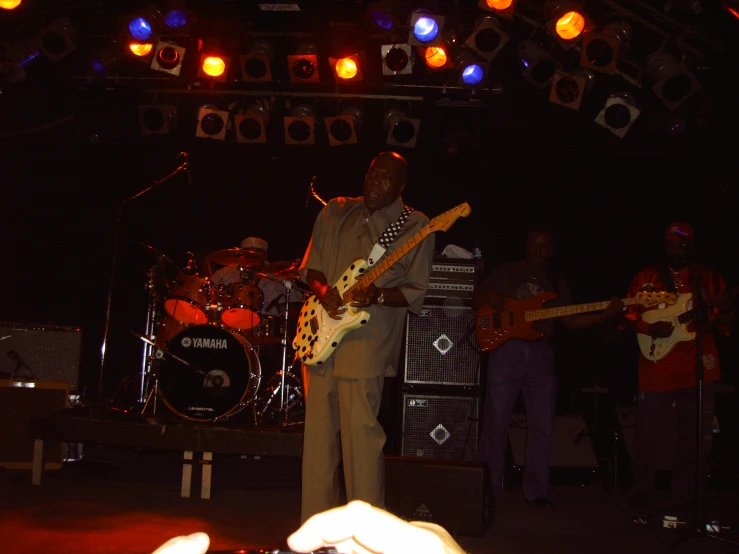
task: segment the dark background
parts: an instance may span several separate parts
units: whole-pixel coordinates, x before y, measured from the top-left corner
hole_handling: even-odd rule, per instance
[[[171,134],[144,136],[139,132],[138,104],[152,102],[152,95],[136,89],[81,79],[79,58],[68,65],[43,64],[21,84],[3,84],[0,99],[0,247],[4,259],[0,285],[0,321],[77,325],[83,329],[82,383],[96,390],[118,207],[122,201],[174,171],[177,153],[190,153],[193,184],[182,173],[122,207],[119,259],[116,268],[104,384],[108,396],[122,379],[139,373],[141,344],[128,330],[143,331],[146,315],[146,271],[153,261],[135,241],[145,242],[184,266],[189,250],[200,256],[219,249],[237,246],[245,236],[258,235],[269,241],[269,260],[289,260],[303,255],[320,203],[307,197],[310,179],[316,175],[316,192],[326,200],[341,195],[358,196],[369,160],[387,147],[383,132],[368,126],[357,145],[329,147],[324,140],[313,146],[285,146],[279,139],[266,145],[237,144],[230,133],[225,142],[194,137],[199,94],[180,94],[180,121]],[[676,113],[670,113],[644,91],[641,117],[623,140],[592,122],[600,106],[585,104],[579,113],[547,102],[548,95],[530,87],[504,55],[495,78],[496,94],[480,92],[481,109],[437,106],[444,93],[429,88],[414,115],[423,121],[416,148],[394,148],[408,158],[411,169],[404,201],[432,217],[466,200],[473,213],[436,238],[439,251],[448,243],[481,248],[487,269],[522,255],[524,228],[543,221],[557,230],[556,267],[569,279],[578,303],[624,295],[635,272],[662,256],[662,230],[673,220],[687,221],[696,228],[699,259],[720,271],[732,286],[739,280],[737,207],[735,60],[731,51],[723,48],[704,74],[705,88]],[[602,383],[627,400],[635,386],[637,351],[634,337],[596,331],[562,332],[558,334],[558,367],[562,403],[579,387]],[[733,382],[738,361],[736,344],[728,338],[720,342],[726,379]]]

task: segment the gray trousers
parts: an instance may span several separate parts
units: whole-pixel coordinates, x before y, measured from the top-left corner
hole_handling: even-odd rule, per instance
[[[377,418],[380,409],[384,380],[383,376],[365,379],[345,379],[332,377],[332,368],[326,368],[324,374],[309,368],[302,462],[302,490],[301,521],[305,522],[312,515],[338,506],[340,502],[339,473],[339,462],[343,462],[344,481],[347,502],[354,500],[362,500],[380,508],[385,506],[385,463],[383,449],[386,439],[385,433]]]

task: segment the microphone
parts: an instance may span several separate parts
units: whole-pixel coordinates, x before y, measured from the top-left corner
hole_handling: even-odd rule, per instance
[[[311,196],[313,195],[313,191],[316,179],[316,176],[314,175],[311,180],[307,196],[306,197],[305,206],[303,207],[307,208],[309,204]]]

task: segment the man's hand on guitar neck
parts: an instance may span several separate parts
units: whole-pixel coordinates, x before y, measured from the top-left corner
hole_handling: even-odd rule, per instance
[[[340,320],[342,315],[346,310],[341,295],[336,287],[329,287],[326,281],[325,275],[319,271],[309,269],[307,273],[306,280],[309,286],[316,296],[323,307],[332,319]]]

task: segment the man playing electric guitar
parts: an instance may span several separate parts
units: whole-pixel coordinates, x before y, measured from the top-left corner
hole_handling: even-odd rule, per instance
[[[378,507],[384,507],[384,462],[383,449],[386,437],[378,419],[385,373],[395,374],[400,354],[403,327],[407,311],[420,312],[428,285],[435,238],[430,236],[418,244],[370,285],[354,291],[349,306],[365,309],[371,315],[367,322],[337,341],[330,356],[320,364],[307,368],[308,394],[306,400],[302,473],[302,520],[339,505],[338,468],[342,460],[347,501],[362,500]],[[398,234],[389,245],[383,260],[430,221],[425,215],[417,211],[406,212],[400,195],[406,185],[407,163],[398,153],[384,152],[373,160],[364,179],[363,198],[338,198],[329,202],[316,219],[311,239],[301,265],[300,276],[310,287],[330,318],[338,319],[347,309],[340,290],[328,283],[338,283],[347,268],[360,259],[368,259],[386,229],[399,228]],[[304,332],[299,337],[315,333],[306,319]]]
[[[519,392],[523,395],[526,413],[527,432],[523,489],[525,500],[537,507],[550,508],[554,506],[549,497],[550,454],[555,421],[556,381],[554,369],[554,355],[549,340],[554,333],[554,318],[534,322],[534,330],[544,334],[540,341],[509,339],[491,352],[488,361],[487,386],[479,453],[480,460],[485,462],[490,472],[494,493],[499,494],[503,489],[503,474],[510,421]],[[565,306],[572,303],[570,290],[565,280],[552,275],[546,270],[555,250],[551,231],[537,227],[528,233],[525,246],[526,254],[524,259],[507,263],[494,268],[473,297],[473,306],[478,309],[487,304],[498,310],[503,310],[506,297],[523,301],[545,292],[555,292],[558,296],[544,307]],[[623,314],[623,301],[614,297],[605,311],[597,314],[579,314],[558,318],[567,328],[583,329]]]
[[[689,225],[677,222],[669,225],[664,234],[665,259],[658,264],[644,268],[633,279],[628,295],[633,296],[642,291],[666,291],[679,294],[677,306],[682,305],[681,299],[687,300],[685,306],[689,312],[676,317],[660,318],[660,312],[671,313],[674,307],[662,306],[649,309],[639,305],[631,305],[625,325],[640,334],[640,342],[653,345],[643,349],[639,359],[637,417],[633,462],[635,475],[634,492],[630,504],[642,518],[651,516],[654,499],[655,466],[660,442],[658,438],[661,433],[670,433],[663,428],[665,421],[678,421],[677,448],[674,459],[671,485],[673,501],[669,514],[688,517],[696,489],[697,427],[696,353],[695,327],[691,324],[692,312],[700,306],[714,331],[728,334],[733,302],[721,275],[704,266],[693,263],[695,233]],[[714,409],[714,383],[720,376],[719,360],[715,342],[708,324],[702,342],[702,360],[704,373],[702,431],[703,442],[701,454],[705,461],[710,450]],[[656,356],[654,345],[670,344],[663,357]],[[704,461],[703,468],[707,474],[708,466]]]

